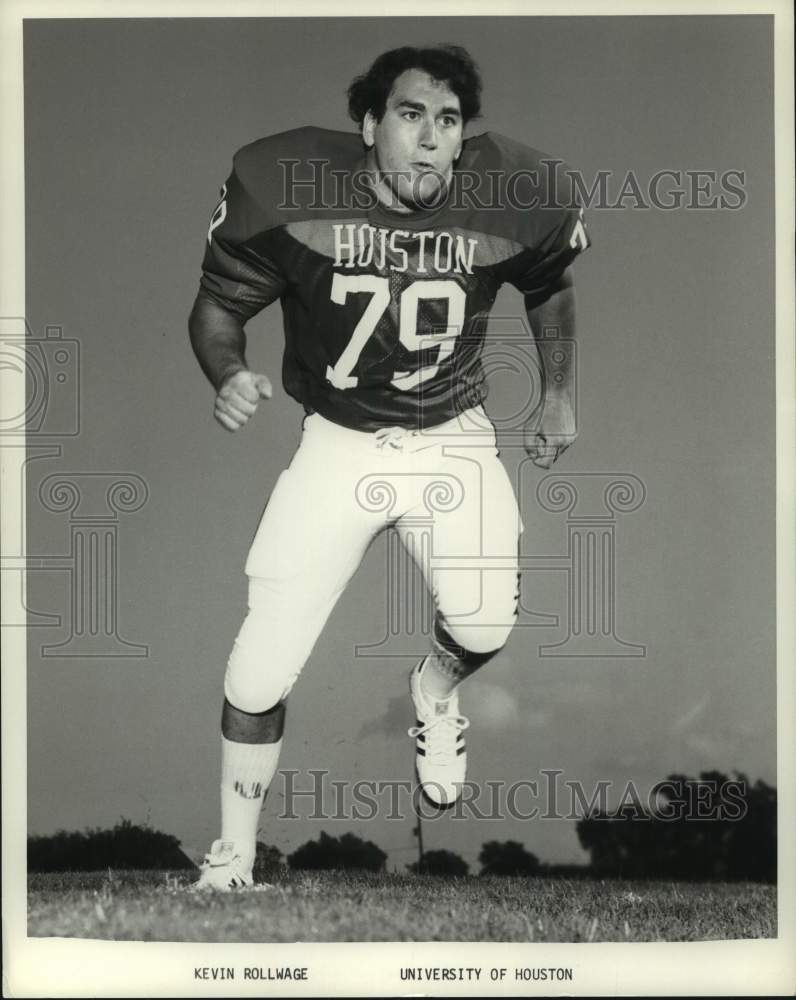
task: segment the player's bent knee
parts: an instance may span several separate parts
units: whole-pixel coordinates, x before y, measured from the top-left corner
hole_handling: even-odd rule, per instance
[[[248,641],[243,629],[234,645],[227,664],[224,682],[224,694],[229,702],[244,712],[257,713],[266,711],[288,697],[302,665],[280,663],[272,660],[263,652],[269,647]]]
[[[224,684],[224,695],[227,701],[243,712],[251,714],[259,714],[273,708],[286,698],[289,691],[284,686],[264,685],[261,680],[258,684],[242,682],[240,677],[236,677],[228,671]]]
[[[513,628],[513,622],[501,625],[479,626],[453,626],[448,623],[443,627],[438,621],[435,625],[435,638],[442,648],[467,664],[474,667],[479,666],[496,656],[505,645]]]
[[[494,655],[501,650],[508,640],[511,630],[511,626],[495,626],[487,628],[478,628],[471,631],[462,630],[461,643],[468,652],[473,655]]]

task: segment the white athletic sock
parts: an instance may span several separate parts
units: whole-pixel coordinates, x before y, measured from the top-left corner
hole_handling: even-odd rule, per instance
[[[221,802],[222,822],[221,841],[234,841],[246,867],[251,867],[254,863],[258,825],[265,794],[276,772],[282,741],[260,744],[241,743],[228,740],[222,735],[222,757]]]
[[[455,691],[459,682],[438,669],[438,656],[432,652],[427,657],[420,671],[420,688],[429,697],[436,700],[447,701]]]

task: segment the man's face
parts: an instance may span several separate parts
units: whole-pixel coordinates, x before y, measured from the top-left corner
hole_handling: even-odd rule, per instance
[[[454,160],[461,154],[463,126],[459,98],[442,82],[435,81],[423,70],[409,69],[397,77],[386,103],[384,115],[379,122],[369,111],[363,124],[363,139],[375,155],[375,164],[380,172],[379,193],[397,198],[402,206],[411,209],[432,207],[439,199],[451,178]]]

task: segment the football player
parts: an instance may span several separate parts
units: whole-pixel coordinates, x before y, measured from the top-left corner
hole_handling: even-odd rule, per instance
[[[566,341],[574,338],[574,294],[569,264],[589,244],[578,206],[558,203],[542,154],[494,133],[464,139],[465,126],[480,113],[480,76],[469,54],[457,46],[389,50],[349,87],[349,110],[359,132],[346,133],[306,127],[255,141],[237,153],[208,230],[201,283],[188,324],[194,351],[215,392],[215,419],[230,432],[242,428],[272,391],[271,380],[246,366],[244,324],[260,310],[279,299],[284,317],[283,385],[305,410],[300,446],[271,492],[247,559],[248,610],[226,666],[222,720],[221,832],[207,856],[198,886],[224,890],[251,885],[257,827],[264,796],[277,769],[288,695],[338,599],[377,532],[393,526],[425,574],[437,609],[429,652],[410,674],[417,775],[426,797],[442,809],[455,801],[465,776],[465,718],[459,710],[458,685],[500,652],[517,618],[519,588],[517,553],[522,524],[513,488],[495,447],[494,428],[481,406],[486,393],[481,358],[490,307],[504,282],[521,291],[543,366],[554,343],[540,334],[553,326]],[[543,402],[525,432],[525,450],[545,469],[575,440],[572,370],[558,356],[557,379],[545,380]],[[465,556],[466,568],[428,568],[410,517],[430,510],[434,560]],[[447,483],[450,502],[434,502],[433,484]],[[495,178],[511,181],[500,190],[501,205],[495,210]]]

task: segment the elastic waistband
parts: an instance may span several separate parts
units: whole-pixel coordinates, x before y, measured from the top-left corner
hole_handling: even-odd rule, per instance
[[[359,431],[334,423],[316,412],[305,417],[304,427],[317,429],[329,436],[347,439],[353,447],[371,448],[386,451],[416,451],[444,444],[493,445],[495,440],[495,428],[481,404],[465,411],[448,421],[433,427],[414,430],[398,426],[387,426],[374,431]]]

